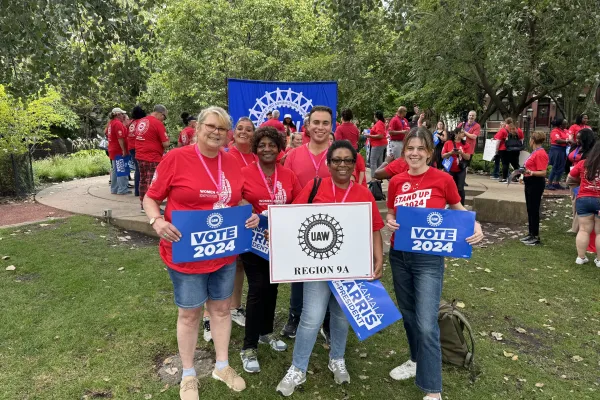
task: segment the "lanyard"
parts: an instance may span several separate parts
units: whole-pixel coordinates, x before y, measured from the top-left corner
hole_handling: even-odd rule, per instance
[[[350,191],[353,186],[354,182],[352,181],[351,180],[348,187],[346,190],[345,194],[342,199],[341,203],[345,203],[347,197]],[[332,178],[332,188],[333,192],[334,202],[337,203],[336,196],[336,188]]]
[[[275,167],[275,171],[273,175],[273,189],[270,188],[261,167],[256,163],[257,168],[268,191],[272,202],[274,202],[276,190],[278,172],[277,171],[277,166]]]
[[[215,186],[217,190],[217,197],[221,194],[222,182],[221,177],[222,173],[221,162],[221,154],[219,151],[218,156],[218,172],[217,170],[218,178],[218,184],[211,173],[208,168],[204,160],[204,156],[199,152],[198,146],[194,146],[197,154],[207,174]]]
[[[308,147],[308,144],[306,144],[306,148],[309,155],[309,157],[310,157],[315,169],[315,176],[319,176],[318,175],[319,170],[324,158],[325,158],[327,151],[324,151],[325,154],[322,155],[321,158],[318,163],[315,161],[315,157],[314,156],[310,151]]]
[[[580,149],[580,146],[579,146],[574,150],[573,161],[576,161],[576,158]]]
[[[237,150],[240,154],[243,161],[246,167],[247,166],[250,164],[246,161],[245,154],[246,153],[243,153],[236,147]],[[256,156],[254,154],[250,153],[251,154],[253,158],[253,162],[256,161]]]

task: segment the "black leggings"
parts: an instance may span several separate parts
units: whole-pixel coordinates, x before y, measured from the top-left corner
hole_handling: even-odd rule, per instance
[[[461,198],[461,203],[464,207],[465,201],[465,191],[464,189],[467,171],[466,166],[462,171],[458,172],[453,172],[451,171],[450,173],[453,178],[456,185]]]
[[[512,165],[515,170],[519,168],[519,159],[520,151],[505,151],[502,155],[502,179],[507,179],[508,175],[509,168],[509,164]]]
[[[533,236],[539,236],[540,213],[541,201],[545,186],[545,177],[524,177],[525,189],[525,197],[528,216],[529,234]]]

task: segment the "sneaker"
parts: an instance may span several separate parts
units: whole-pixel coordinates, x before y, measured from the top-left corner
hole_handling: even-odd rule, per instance
[[[203,337],[206,342],[210,342],[212,339],[211,331],[210,326],[210,321],[209,317],[204,317],[203,320]]]
[[[589,259],[586,257],[582,259],[583,258],[577,257],[576,262],[576,264],[581,265],[582,265],[589,262]]]
[[[246,319],[245,313],[245,309],[241,307],[238,308],[230,310],[232,321],[242,327],[245,327],[245,317]]]
[[[550,184],[548,184],[545,186],[545,190],[552,190],[550,191],[556,190],[554,186]]]
[[[600,260],[597,259],[597,257],[594,261],[594,262],[596,266],[596,267],[600,268]]]
[[[276,391],[282,395],[287,397],[291,395],[294,391],[296,387],[306,382],[306,374],[297,368],[292,365],[288,370],[284,377],[277,386]]]
[[[325,330],[323,326],[322,326],[320,330],[321,335],[322,335],[325,340],[325,345],[329,348],[331,343],[330,334],[329,330]]]
[[[499,177],[497,177],[491,176],[490,179],[493,180],[499,180]]]
[[[290,314],[288,318],[288,320],[284,327],[280,332],[281,336],[284,336],[290,338],[295,338],[297,329],[300,319],[300,317],[295,316],[291,314]]]
[[[426,396],[422,399],[425,400],[439,400],[442,398],[440,397],[436,397]]]
[[[339,360],[330,359],[328,365],[329,370],[334,374],[334,380],[337,384],[350,383],[350,377],[348,372],[346,368],[344,359],[337,359]]]
[[[412,378],[416,376],[416,370],[417,366],[416,362],[410,360],[397,367],[392,370],[389,374],[392,379],[397,380],[404,380]]]
[[[555,190],[564,190],[564,188],[559,184],[561,183],[556,183],[551,186],[553,186]]]
[[[144,209],[143,208],[139,211],[143,214],[145,214],[146,213]]]
[[[499,183],[507,183],[507,179],[501,179],[500,178]]]
[[[532,236],[532,238],[530,240],[522,242],[526,245],[532,246],[536,245],[540,245],[541,244],[541,240],[540,240],[539,236]]]
[[[260,372],[260,366],[257,357],[257,353],[256,349],[249,348],[241,351],[240,354],[243,365],[244,370],[249,373],[256,373]]]
[[[530,239],[534,237],[530,234],[528,234],[528,235],[520,239],[518,239],[522,242],[526,242],[530,240],[532,240]]]
[[[259,343],[262,344],[268,344],[273,350],[281,352],[287,350],[287,344],[278,338],[272,333],[271,334],[259,336]]]
[[[241,392],[246,388],[246,384],[243,378],[240,377],[231,366],[229,365],[221,370],[214,369],[212,373],[212,377],[217,380],[224,382],[229,388],[237,392]]]
[[[187,376],[182,379],[180,386],[180,400],[199,400],[198,389],[198,379],[194,376]]]

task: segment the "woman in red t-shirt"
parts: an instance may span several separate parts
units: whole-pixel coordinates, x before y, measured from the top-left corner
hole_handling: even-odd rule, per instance
[[[515,137],[521,141],[520,147],[522,148],[522,141],[524,137],[522,130],[516,127],[512,118],[507,118],[505,121],[505,127],[499,130],[494,137],[494,139],[499,140],[498,154],[500,155],[502,163],[502,178],[498,181],[506,184],[509,170],[509,165],[512,165],[515,170],[519,168],[519,160],[520,150],[513,148],[507,148],[506,143],[509,137],[513,138]]]
[[[464,205],[465,199],[465,192],[464,188],[465,184],[467,170],[466,165],[463,160],[467,161],[471,159],[471,149],[469,144],[462,141],[465,137],[465,132],[462,127],[458,127],[450,134],[450,138],[445,143],[442,150],[442,159],[448,159],[453,156],[453,160],[449,172],[453,178],[461,198],[461,204]]]
[[[339,384],[350,382],[344,358],[349,325],[347,318],[333,295],[326,281],[315,282],[311,281],[303,283],[304,297],[304,304],[296,334],[292,363],[285,376],[278,385],[276,390],[285,396],[289,396],[294,392],[295,388],[306,380],[308,363],[320,328],[324,320],[326,312],[329,306],[331,340],[328,367],[333,373],[335,382]],[[327,163],[331,176],[321,180],[312,203],[370,202],[372,208],[373,252],[374,275],[377,280],[382,276],[383,256],[383,243],[380,231],[384,225],[372,194],[367,188],[356,184],[350,179],[356,162],[357,152],[349,141],[341,140],[333,142],[327,153]],[[315,183],[316,178],[306,185],[293,203],[298,204],[307,204]]]
[[[377,110],[374,115],[375,123],[371,129],[369,134],[363,135],[370,140],[369,166],[371,171],[376,171],[382,163],[383,163],[387,147],[387,143],[385,123],[383,112]],[[376,179],[372,177],[372,182]]]
[[[185,126],[179,134],[178,143],[177,147],[181,147],[190,144],[195,133],[197,122],[197,117],[185,112],[180,115]]]
[[[136,142],[136,134],[137,122],[142,118],[146,117],[146,113],[140,105],[136,105],[132,111],[131,117],[132,119],[129,125],[128,130],[128,148],[135,168],[134,179],[134,195],[139,196],[140,173],[139,168],[138,162],[135,156],[136,154],[135,146]]]
[[[251,164],[257,160],[256,156],[252,151],[252,139],[254,135],[255,127],[249,117],[241,117],[235,126],[233,138],[233,144],[229,146],[227,151],[237,159],[241,169],[242,168]]]
[[[410,360],[390,371],[390,376],[397,381],[416,377],[415,384],[433,398],[439,398],[442,388],[440,335],[437,318],[442,289],[445,257],[393,250],[393,236],[389,254],[397,303],[402,314],[410,350]],[[388,206],[387,225],[390,230],[395,231],[399,228],[396,218],[396,208],[406,206],[439,209],[443,209],[448,205],[450,209],[467,211],[462,204],[455,183],[450,175],[428,165],[434,154],[434,148],[431,133],[424,127],[410,132],[405,139],[403,150],[404,157],[409,165],[409,170],[393,177],[389,183],[387,202]],[[474,234],[466,240],[469,244],[474,244],[482,240],[483,234],[479,223],[475,222]],[[413,201],[412,193],[419,200]]]
[[[576,237],[576,244],[578,256],[576,260],[576,264],[583,264],[589,261],[586,256],[586,252],[590,238],[590,234],[593,230],[596,235],[595,243],[597,254],[595,261],[596,266],[600,268],[600,155],[600,141],[596,143],[585,159],[578,162],[570,172],[567,182],[571,187],[579,186],[579,190],[576,201],[576,211],[578,216],[579,226],[579,230]]]
[[[540,209],[541,201],[545,186],[545,180],[549,158],[542,146],[545,140],[545,134],[541,132],[533,132],[529,142],[532,152],[523,165],[524,171],[524,187],[528,219],[528,223],[529,231],[528,235],[519,240],[527,245],[537,245],[541,244],[539,233]]]
[[[111,175],[111,194],[124,195],[131,193],[128,189],[128,175],[117,177],[117,157],[125,157],[129,154],[127,148],[127,141],[128,131],[123,123],[127,117],[125,111],[119,108],[114,108],[109,115],[110,120],[106,129],[106,135],[108,142],[108,154],[112,164]]]
[[[587,114],[581,114],[576,117],[575,124],[574,124],[569,128],[569,132],[572,138],[576,137],[577,132],[578,132],[582,129],[591,129],[591,127],[587,125],[589,118]]]
[[[197,144],[174,149],[165,156],[158,166],[151,184],[142,203],[152,226],[161,239],[159,247],[161,257],[167,266],[173,284],[175,301],[178,307],[177,340],[183,367],[180,395],[184,398],[196,398],[198,390],[194,367],[194,357],[203,305],[205,301],[211,317],[211,327],[216,355],[216,366],[212,374],[213,378],[223,381],[236,392],[245,389],[245,382],[228,364],[228,351],[231,329],[230,305],[236,269],[236,255],[204,261],[172,263],[172,242],[181,240],[181,234],[175,226],[170,223],[173,210],[210,210],[236,206],[241,203],[244,180],[237,162],[233,157],[220,149],[230,127],[229,115],[221,107],[209,107],[200,113],[196,132]],[[259,218],[254,214],[246,222],[246,228],[253,229],[258,226]],[[166,197],[168,200],[164,216],[160,212],[159,206]]]
[[[548,179],[548,184],[545,189],[552,190],[562,190],[563,188],[559,183],[565,169],[565,164],[567,157],[566,150],[569,140],[569,132],[562,128],[564,122],[563,118],[557,117],[552,122],[553,128],[550,134],[550,138],[551,146],[549,154],[549,164],[553,166]]]
[[[242,169],[241,173],[245,179],[243,191],[243,198],[251,204],[255,213],[260,214],[266,214],[269,205],[290,204],[302,189],[296,176],[290,169],[286,168],[276,161],[278,153],[284,148],[284,140],[275,128],[268,126],[256,129],[252,144],[252,152],[258,156],[258,161]],[[244,370],[249,373],[260,372],[260,367],[257,357],[258,343],[269,344],[274,351],[284,351],[288,346],[275,335],[273,329],[278,289],[278,284],[270,284],[270,270],[269,261],[253,253],[248,252],[240,256],[248,281],[248,289],[246,305],[245,335],[242,349],[240,353]]]
[[[580,130],[575,136],[575,149],[569,153],[568,158],[569,163],[572,165],[568,172],[580,161],[586,158],[589,152],[595,144],[596,140],[596,136],[592,130],[588,128]],[[573,233],[577,233],[579,229],[578,219],[576,212],[576,195],[572,187],[570,191],[571,192],[573,219],[571,230],[567,232]]]

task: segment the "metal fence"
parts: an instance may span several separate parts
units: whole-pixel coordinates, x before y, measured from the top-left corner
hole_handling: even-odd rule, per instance
[[[35,189],[32,162],[29,152],[27,152],[22,154],[6,154],[0,156],[0,196],[25,196],[34,193]]]

